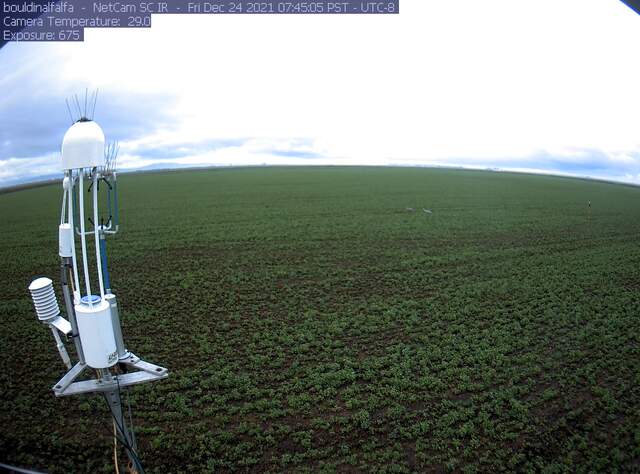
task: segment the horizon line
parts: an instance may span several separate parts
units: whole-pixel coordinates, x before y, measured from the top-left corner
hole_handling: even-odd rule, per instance
[[[175,166],[155,168],[134,168],[116,171],[123,174],[148,173],[161,173],[183,171],[193,171],[213,169],[277,168],[317,168],[324,167],[347,168],[413,168],[446,169],[464,171],[478,171],[552,177],[598,182],[607,184],[628,186],[636,188],[640,187],[640,183],[636,183],[583,175],[572,174],[559,171],[552,171],[532,169],[504,168],[500,167],[459,165],[415,164],[303,164],[265,164],[232,165],[197,165]],[[0,185],[0,194],[7,194],[24,190],[41,187],[57,183],[63,178],[44,177],[33,181],[26,181],[10,185]]]

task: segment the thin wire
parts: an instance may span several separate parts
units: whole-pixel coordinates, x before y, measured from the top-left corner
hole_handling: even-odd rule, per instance
[[[120,405],[121,407],[122,405],[121,390],[119,382],[118,374],[116,374],[116,380],[118,392],[117,391]],[[122,426],[124,426],[124,414],[121,409],[121,418]]]
[[[96,88],[94,97],[94,101],[92,111],[91,120],[93,120],[95,116],[95,111],[98,94],[99,89],[97,88]]]
[[[115,415],[107,398],[106,394],[102,393],[104,399],[108,407],[114,421],[118,429],[119,434],[117,438],[120,442],[127,450],[132,456],[139,469],[144,473],[141,463],[137,455],[130,445],[126,439],[124,435],[124,431],[123,427],[119,424]]]
[[[124,414],[122,410],[123,402],[122,404],[121,388],[119,382],[119,378],[117,373],[115,377],[116,378],[117,390],[119,403],[121,408],[120,412],[121,414],[121,426],[125,427]],[[135,452],[135,445],[134,436],[132,432],[132,438],[131,442],[133,443],[133,446],[130,445]],[[131,417],[131,412],[130,405],[129,406],[129,414]],[[133,427],[131,424],[130,430],[131,432],[133,431]],[[139,461],[138,459],[138,464],[140,464]],[[136,457],[137,459],[137,455],[136,453]]]
[[[105,174],[113,174],[116,170],[117,157],[119,152],[119,144],[116,140],[108,144],[106,149],[105,156]]]
[[[75,102],[76,108],[77,106],[79,116],[82,117],[82,113],[79,101],[77,94],[74,94]]]
[[[128,409],[128,413],[130,426],[130,430],[134,447],[137,447],[137,444],[134,429],[132,418],[132,411],[130,401],[130,392],[126,392],[126,400]]]
[[[132,416],[132,412],[130,402],[130,396],[129,392],[126,392],[126,399],[128,410],[129,424],[130,422],[129,428],[132,439],[131,441],[135,450],[136,447],[136,443],[134,430],[133,425]],[[118,395],[121,406],[122,404],[121,390],[119,380],[116,376],[116,380],[118,389]],[[124,415],[123,413],[122,423],[124,427]]]
[[[84,111],[84,115],[83,115],[86,119],[87,115],[87,104],[88,88],[86,88],[85,91],[85,96]]]
[[[114,463],[116,474],[119,474],[119,465],[117,451],[117,434],[115,420],[111,420],[113,421],[114,442]]]
[[[126,435],[124,433],[124,429],[122,425],[117,421],[117,418],[111,407],[109,400],[107,398],[106,394],[103,393],[103,397],[116,424],[120,433],[119,440],[131,455],[137,468],[141,474],[144,474],[144,470],[140,461],[136,453],[126,439]]]
[[[107,144],[105,160],[105,168],[107,173],[109,172],[110,166],[111,154],[112,146],[112,142],[111,142]]]
[[[122,433],[121,431],[117,438],[117,439],[125,448],[130,454],[133,458],[133,462],[130,461],[130,463],[134,464],[136,469],[140,474],[144,474],[144,469],[139,458],[135,452],[135,451],[127,441],[123,437]],[[116,421],[116,426],[120,432],[120,427]]]
[[[75,119],[74,121],[69,104],[68,99],[65,98],[65,102],[68,110],[72,126],[75,122]]]
[[[118,141],[114,142],[114,148],[110,164],[111,172],[114,173],[116,172],[117,162],[117,158],[119,154],[119,152],[120,146]]]

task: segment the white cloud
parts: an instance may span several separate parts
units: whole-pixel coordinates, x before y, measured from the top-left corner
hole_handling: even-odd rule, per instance
[[[637,92],[640,76],[637,46],[640,42],[640,18],[620,2],[588,0],[487,1],[403,0],[399,16],[257,16],[246,15],[154,16],[152,29],[87,30],[83,44],[55,44],[24,48],[31,61],[44,54],[55,59],[53,87],[66,90],[71,83],[108,90],[113,94],[167,94],[176,98],[167,112],[173,119],[161,129],[121,143],[130,166],[143,165],[145,146],[168,147],[214,139],[252,138],[256,140],[308,139],[312,150],[334,163],[402,163],[507,164],[541,155],[540,151],[576,162],[586,158],[586,150],[595,150],[608,158],[608,165],[633,165],[640,150],[640,96]],[[246,162],[257,158],[273,164],[288,159],[244,146],[179,158],[199,163],[211,160]],[[3,80],[15,86],[16,77]]]
[[[57,153],[51,153],[46,155],[37,157],[33,157],[26,159],[11,158],[4,160],[0,160],[0,183],[12,184],[30,179],[53,175],[62,173],[59,156]]]

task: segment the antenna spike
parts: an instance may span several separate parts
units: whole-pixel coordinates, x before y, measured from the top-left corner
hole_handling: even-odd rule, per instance
[[[86,88],[85,91],[84,111],[83,117],[86,118],[87,116],[87,102],[88,92],[88,88]]]
[[[120,147],[119,142],[116,141],[115,144],[115,151],[113,157],[113,165],[112,163],[113,170],[115,173],[117,162],[117,157],[119,153]]]
[[[93,106],[92,111],[91,120],[93,120],[95,116],[95,110],[98,94],[99,90],[100,89],[96,88],[94,96]]]
[[[107,156],[106,162],[107,164],[107,168],[110,172],[111,167],[112,153],[112,149],[113,145],[111,141],[108,145]]]
[[[68,99],[65,98],[65,101],[68,112],[71,120],[71,124],[73,125],[75,121],[74,121],[69,104]]]
[[[81,118],[82,116],[82,112],[79,101],[77,94],[74,94],[75,104],[78,110],[78,113]]]

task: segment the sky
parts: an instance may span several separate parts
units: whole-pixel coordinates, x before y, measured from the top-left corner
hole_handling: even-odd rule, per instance
[[[191,166],[296,165],[428,165],[491,168],[584,176],[640,184],[640,16],[616,0],[401,0],[400,15],[155,15],[150,29],[87,29],[84,43],[10,43],[0,51],[0,187],[60,176],[60,144],[70,121],[64,98],[99,88],[95,118],[109,139],[120,142],[119,170]]]

